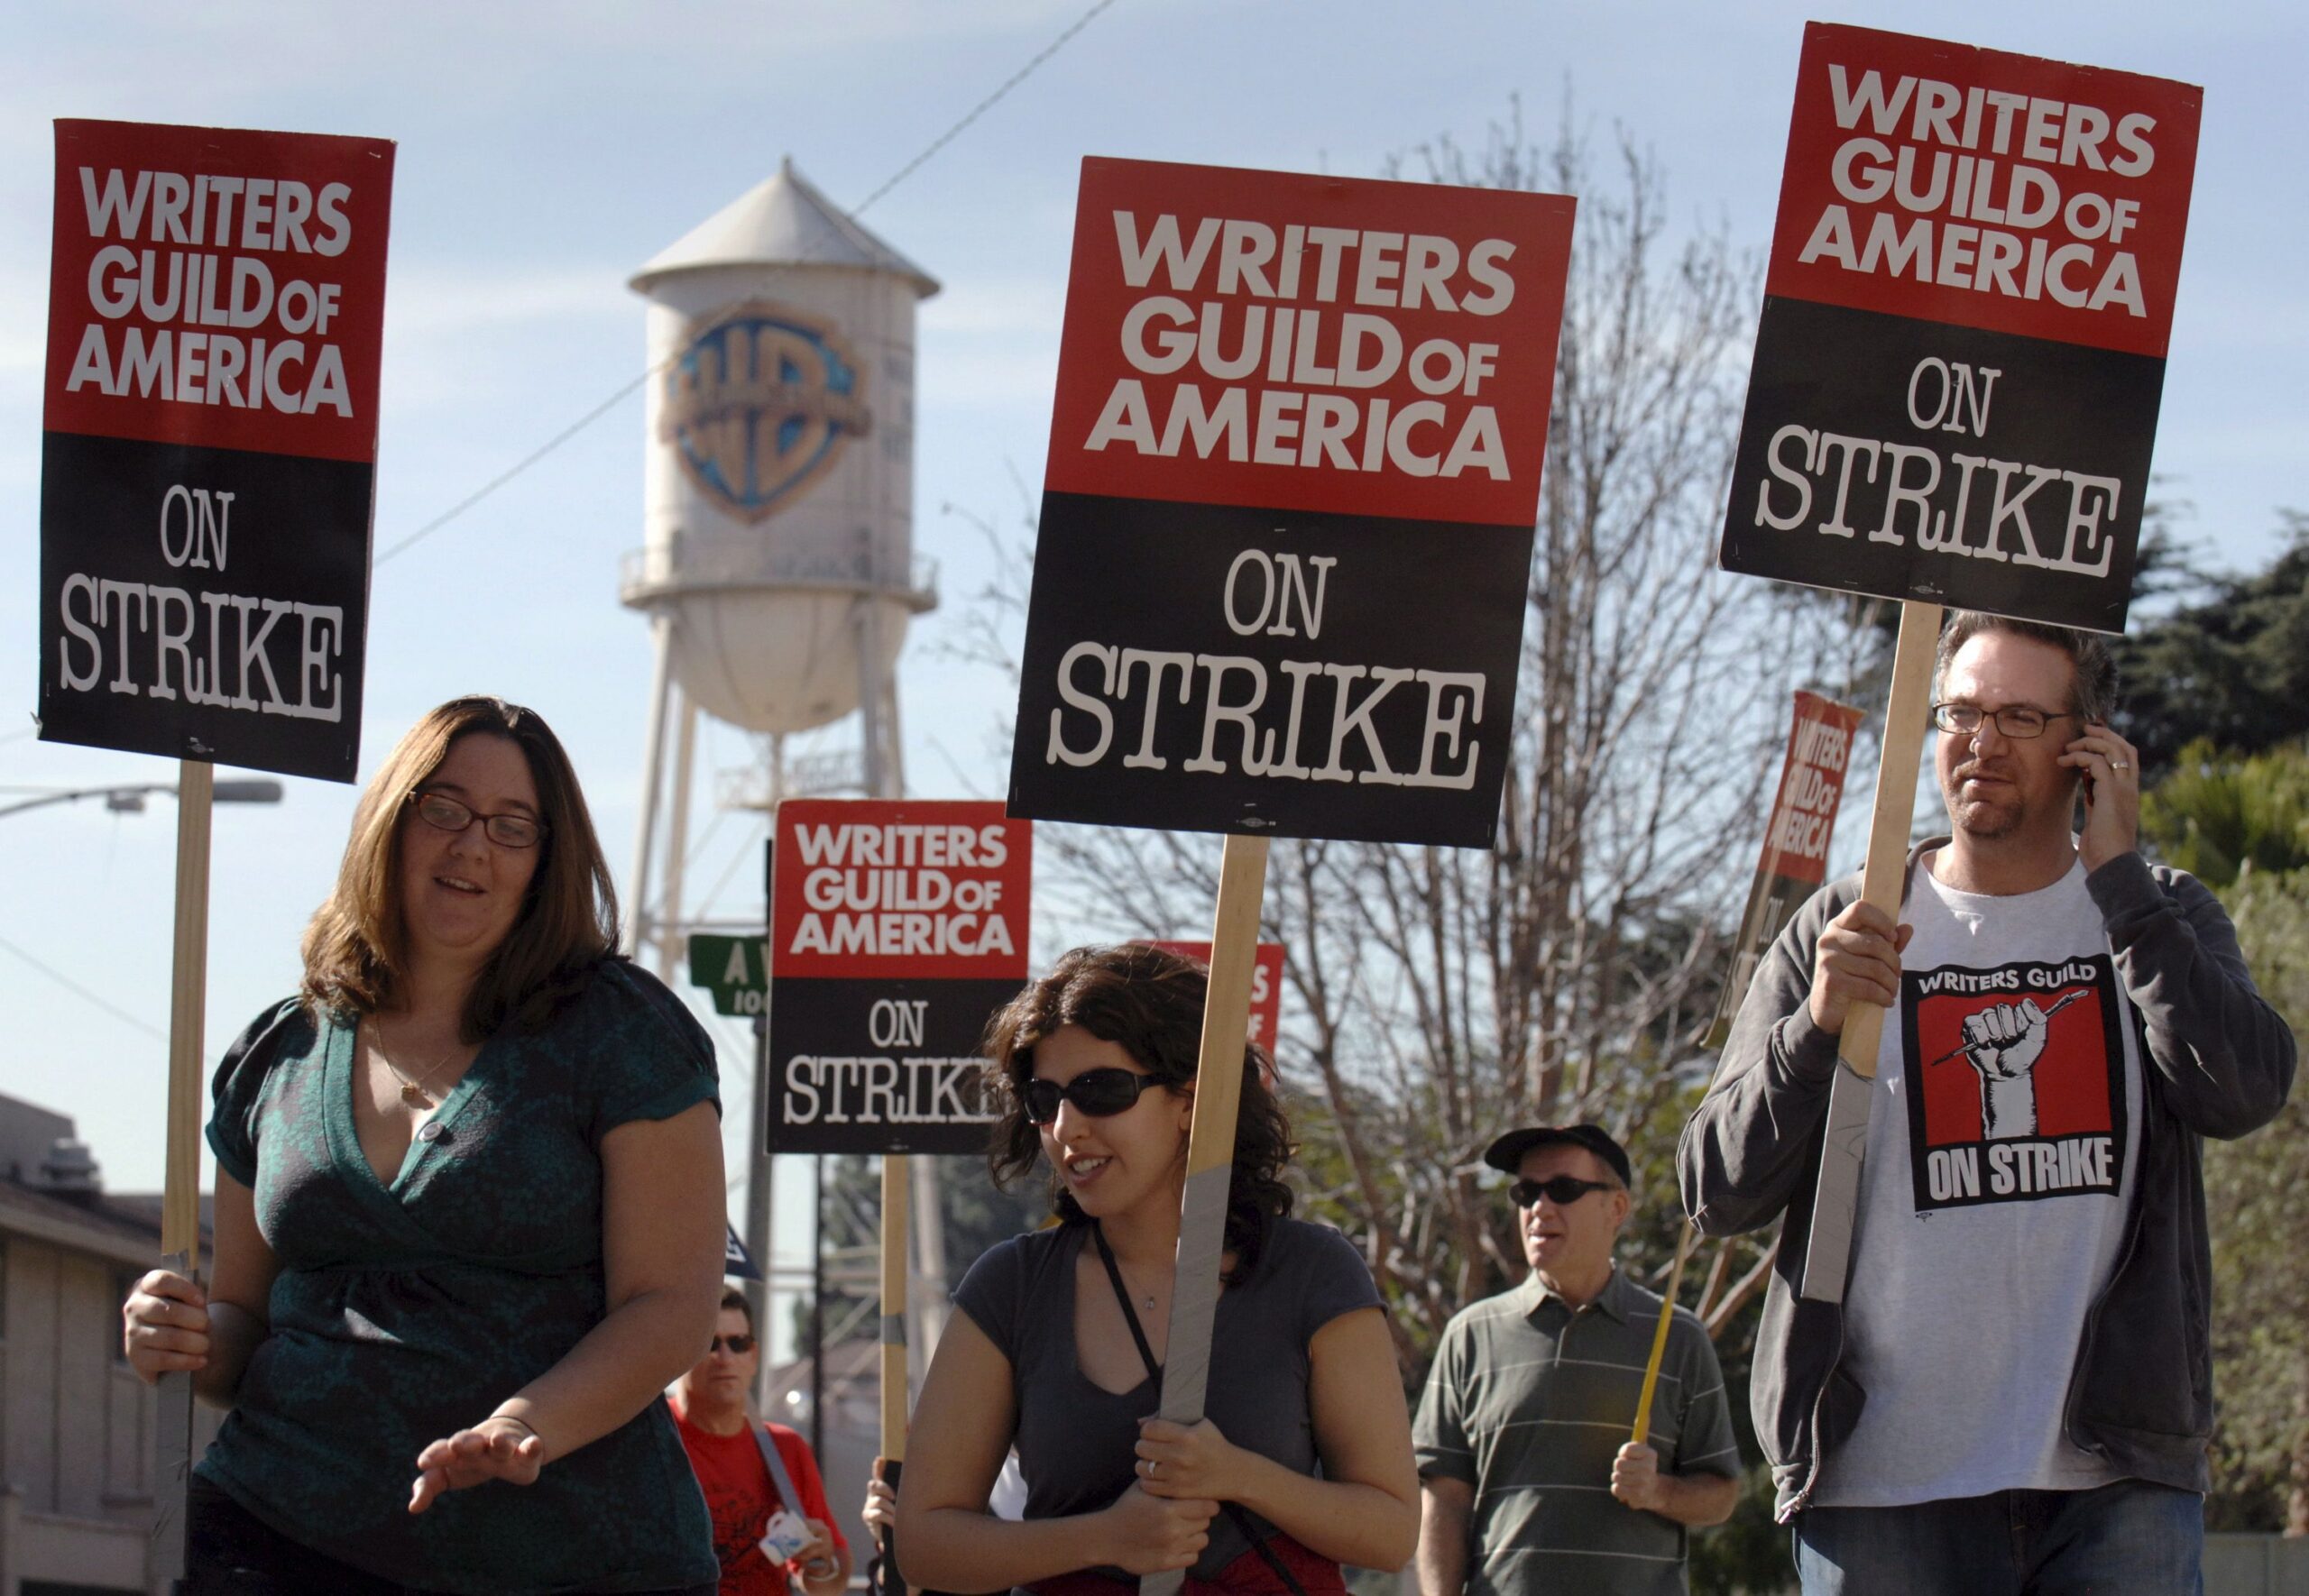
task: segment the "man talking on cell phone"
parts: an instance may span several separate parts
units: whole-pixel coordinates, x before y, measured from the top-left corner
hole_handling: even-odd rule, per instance
[[[1895,1591],[1982,1596],[2094,1589],[2151,1596],[2198,1591],[2211,1420],[2210,1261],[2200,1169],[2201,1138],[2243,1136],[2280,1111],[2295,1074],[2295,1040],[2253,986],[2229,919],[2200,882],[2138,854],[2139,757],[2108,724],[2117,683],[2105,642],[2065,628],[1958,610],[1940,636],[1933,685],[1936,768],[1951,829],[1911,850],[1898,921],[1860,902],[1857,877],[1830,885],[1800,910],[1758,968],[1709,1093],[1683,1132],[1679,1167],[1687,1207],[1707,1234],[1748,1231],[1786,1215],[1756,1349],[1751,1400],[1807,1594]],[[1845,1293],[1839,1305],[1799,1299],[1839,1036],[1855,1000],[1884,1006]]]

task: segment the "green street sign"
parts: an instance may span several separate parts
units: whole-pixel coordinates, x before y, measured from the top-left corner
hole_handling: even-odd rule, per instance
[[[692,985],[711,990],[716,1012],[726,1015],[759,1016],[767,1009],[766,939],[696,933],[688,939],[689,976]]]

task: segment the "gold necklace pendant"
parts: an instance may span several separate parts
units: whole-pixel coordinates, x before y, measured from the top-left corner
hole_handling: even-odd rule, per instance
[[[403,1101],[410,1106],[421,1108],[432,1106],[432,1100],[415,1082],[404,1080],[400,1087],[400,1094]]]

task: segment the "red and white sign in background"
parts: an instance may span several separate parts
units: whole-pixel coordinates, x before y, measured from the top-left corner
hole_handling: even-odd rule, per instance
[[[991,1114],[981,1096],[980,1044],[990,1014],[1016,995],[1026,980],[1032,869],[1030,822],[1006,818],[999,803],[793,799],[777,808],[770,904],[768,1151],[982,1153]]]
[[[54,238],[43,419],[40,718],[43,738],[351,781],[358,758],[388,225],[394,145],[380,140],[87,121],[58,122]]]
[[[1743,928],[1706,1046],[1722,1047],[1763,953],[1775,941],[1789,913],[1826,881],[1829,850],[1855,736],[1864,718],[1863,710],[1799,690],[1780,780],[1768,817],[1762,857],[1743,917]]]
[[[1250,995],[1248,1040],[1266,1056],[1270,1083],[1278,1032],[1285,950],[1283,943],[1261,941],[1256,944]],[[1209,966],[1214,945],[1210,941],[1154,940],[1149,944]]]
[[[1980,609],[2107,632],[2124,627],[2187,220],[2203,96],[2181,83],[1854,27],[1807,26],[1772,253],[1721,553],[1725,568],[1831,589]]]
[[[1523,610],[1573,216],[1568,197],[1090,158],[1083,164],[1008,800],[1014,814],[1142,827],[1490,846],[1508,750]]]

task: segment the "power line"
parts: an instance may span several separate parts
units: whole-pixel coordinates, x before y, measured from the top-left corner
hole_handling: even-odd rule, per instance
[[[668,366],[677,355],[642,371],[530,454],[436,518],[391,546],[375,558],[374,564],[381,565],[455,520],[580,434]],[[1099,0],[1031,59],[873,191],[849,214],[859,216],[915,172],[1053,57],[1117,0]]]
[[[169,1040],[164,1033],[143,1020],[122,1009],[5,939],[0,937],[0,949],[8,952],[82,998],[138,1031],[163,1043]]]

